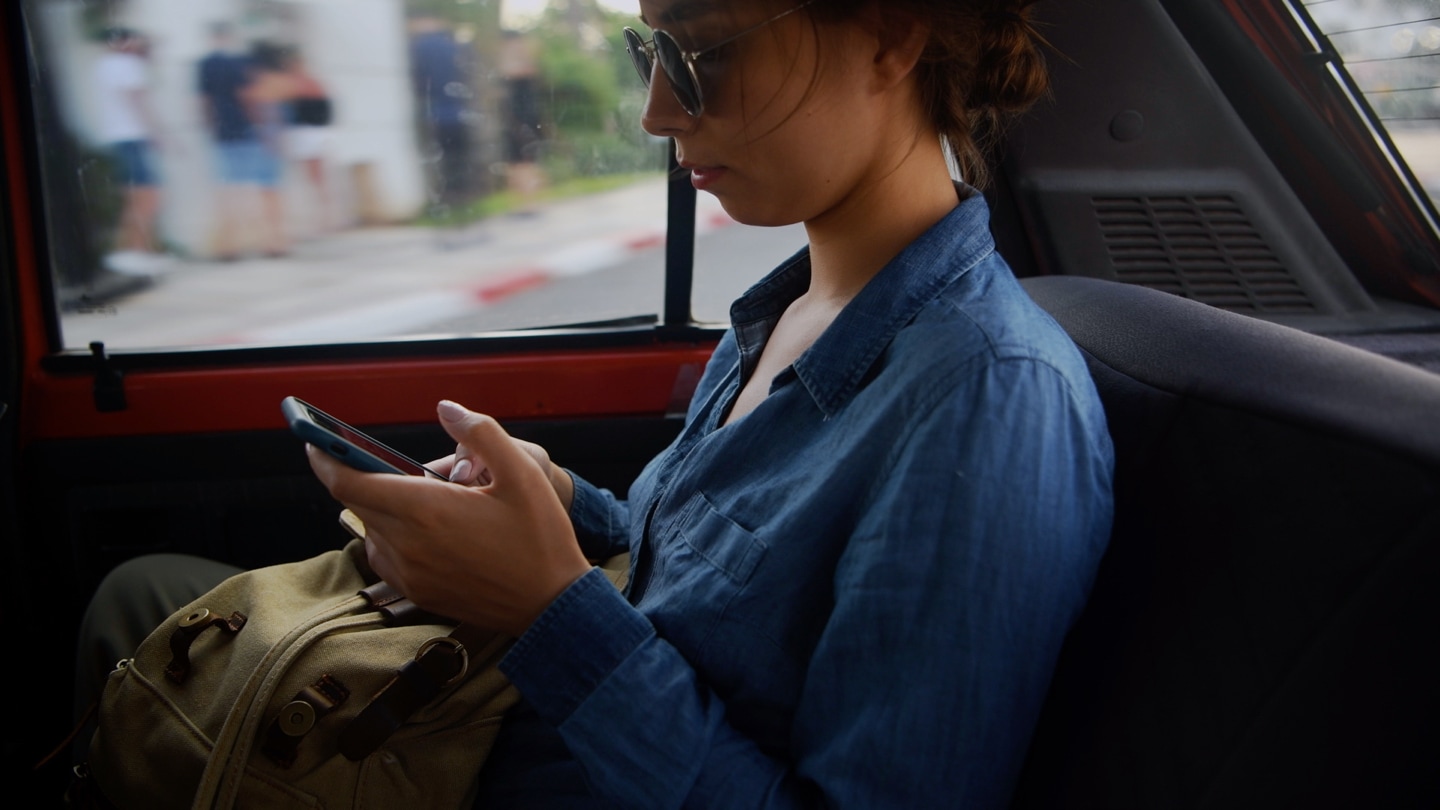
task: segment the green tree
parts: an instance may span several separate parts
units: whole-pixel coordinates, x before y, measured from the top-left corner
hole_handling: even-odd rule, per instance
[[[541,45],[541,72],[552,131],[546,162],[553,179],[664,169],[665,157],[659,142],[645,134],[638,124],[644,93],[625,50],[620,29],[631,22],[630,16],[601,9],[593,0],[569,0],[551,3],[534,32]]]

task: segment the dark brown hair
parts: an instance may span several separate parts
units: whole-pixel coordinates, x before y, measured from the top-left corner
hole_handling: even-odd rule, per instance
[[[931,122],[954,156],[964,180],[979,189],[989,184],[989,155],[1008,122],[1049,93],[1049,77],[1042,49],[1044,41],[1031,22],[1030,9],[1037,0],[818,0],[808,8],[817,20],[843,20],[855,14],[869,2],[877,2],[881,15],[906,15],[930,27],[930,38],[917,69],[920,92]]]

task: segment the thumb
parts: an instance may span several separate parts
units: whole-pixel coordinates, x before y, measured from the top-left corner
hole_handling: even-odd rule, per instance
[[[491,416],[471,411],[449,400],[442,400],[437,407],[440,424],[457,444],[473,453],[489,471],[495,483],[529,474],[531,469],[539,472],[539,468],[531,457],[518,447],[506,431]]]

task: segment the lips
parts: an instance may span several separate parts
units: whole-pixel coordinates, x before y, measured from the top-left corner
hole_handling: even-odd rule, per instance
[[[728,171],[727,167],[702,165],[682,160],[680,164],[681,168],[690,171],[692,183],[697,190],[705,191],[719,181]]]

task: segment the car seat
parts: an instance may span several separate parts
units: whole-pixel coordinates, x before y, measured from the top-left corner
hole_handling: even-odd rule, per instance
[[[1440,807],[1440,581],[1440,377],[1340,343],[1141,287],[1091,278],[1051,276],[1021,282],[1081,346],[1105,407],[1117,454],[1115,528],[1089,604],[1068,638],[1013,802],[1016,808]]]

